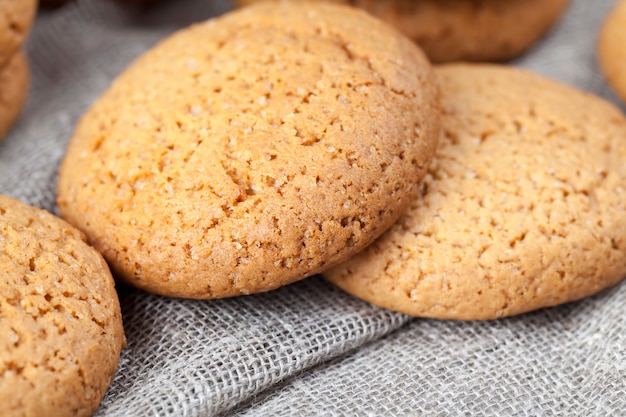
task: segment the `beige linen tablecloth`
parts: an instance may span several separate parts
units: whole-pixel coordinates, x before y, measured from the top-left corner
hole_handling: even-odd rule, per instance
[[[462,323],[415,319],[377,308],[344,294],[316,276],[268,294],[213,301],[190,301],[161,298],[123,287],[119,288],[128,342],[116,376],[96,416],[325,415],[412,415],[437,416],[484,415],[549,416],[613,416],[626,414],[626,285],[621,285],[583,301],[499,321]],[[0,192],[54,212],[56,172],[66,144],[80,115],[132,60],[164,36],[191,23],[222,14],[232,8],[231,2],[214,0],[172,0],[149,10],[122,7],[106,0],[80,0],[74,4],[38,15],[27,49],[33,71],[28,105],[18,125],[0,146]],[[600,75],[595,60],[595,43],[600,23],[615,2],[611,0],[574,0],[566,16],[541,44],[514,63],[616,101]]]

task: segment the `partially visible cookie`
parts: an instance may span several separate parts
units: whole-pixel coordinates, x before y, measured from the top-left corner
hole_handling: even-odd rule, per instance
[[[33,22],[37,7],[37,0],[0,0],[0,68],[5,65],[8,61],[18,50],[25,42]]]
[[[509,60],[523,53],[545,34],[559,18],[568,4],[570,0],[321,0],[352,5],[366,10],[375,16],[394,26],[421,46],[432,62],[468,61],[502,61]],[[238,5],[242,6],[268,0],[235,0]],[[301,2],[306,0],[289,0],[293,2]]]
[[[131,66],[82,118],[70,143],[59,174],[58,201],[62,216],[85,232],[123,280],[145,290],[165,295],[195,298],[217,298],[270,290],[320,272],[361,250],[394,223],[415,196],[434,151],[439,130],[438,92],[429,62],[415,44],[361,10],[330,4],[285,4],[256,5],[180,31],[157,46]]]
[[[20,116],[26,101],[29,81],[29,70],[27,60],[23,52],[19,51],[9,61],[3,68],[0,68],[0,140],[2,140]]]
[[[377,305],[416,316],[450,319],[491,319],[517,314],[582,298],[615,284],[626,276],[626,123],[618,109],[601,99],[527,72],[505,67],[456,64],[436,69],[442,92],[443,132],[435,158],[425,178],[421,197],[414,200],[408,212],[378,240],[349,261],[326,272],[325,277],[348,292]]]
[[[601,29],[598,41],[598,59],[600,67],[608,82],[613,88],[625,104],[626,102],[626,4],[626,0],[620,0],[607,17]]]
[[[117,368],[121,350],[125,342],[119,303],[111,274],[101,255],[84,242],[84,236],[77,230],[55,216],[5,196],[0,196],[0,334],[0,407],[3,416],[90,416],[96,410]]]

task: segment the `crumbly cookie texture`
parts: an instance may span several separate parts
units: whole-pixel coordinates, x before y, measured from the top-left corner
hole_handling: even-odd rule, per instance
[[[89,416],[96,410],[117,368],[121,350],[125,342],[119,303],[111,274],[102,256],[84,242],[84,236],[77,230],[55,216],[5,196],[0,196],[0,264],[2,271],[0,278],[0,406],[3,416]]]
[[[3,68],[0,68],[0,141],[5,137],[8,132],[15,123],[23,110],[26,101],[29,81],[29,71],[27,59],[23,53],[19,50],[9,61]]]
[[[471,61],[506,61],[520,55],[535,43],[554,25],[568,5],[570,0],[444,0],[312,0],[347,4],[365,9],[375,16],[394,26],[421,46],[432,62]],[[268,0],[235,0],[239,7]],[[311,0],[288,0],[297,3]]]
[[[615,7],[605,20],[600,31],[598,39],[598,59],[600,67],[606,79],[624,103],[626,103],[626,50],[624,46],[626,43],[626,1],[622,0],[617,3]]]
[[[0,0],[0,67],[4,66],[25,42],[33,22],[37,7],[37,0]]]
[[[438,150],[424,182],[420,198],[415,199],[407,213],[375,243],[349,261],[326,272],[326,278],[350,293],[381,306],[417,316],[452,319],[494,319],[575,300],[595,293],[620,281],[626,273],[626,140],[626,121],[619,110],[601,99],[529,73],[510,68],[482,65],[450,65],[436,69],[442,92],[442,134]]]
[[[353,255],[375,239],[401,215],[418,192],[438,139],[440,112],[437,87],[428,60],[412,42],[364,12],[349,7],[323,4],[256,5],[191,27],[168,38],[132,65],[83,117],[68,148],[59,176],[58,201],[62,216],[86,233],[91,243],[103,253],[120,278],[140,288],[164,295],[195,298],[217,298],[270,290],[314,274]]]

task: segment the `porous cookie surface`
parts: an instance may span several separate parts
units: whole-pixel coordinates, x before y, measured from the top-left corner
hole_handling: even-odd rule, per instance
[[[614,89],[625,104],[626,101],[626,1],[620,0],[608,16],[602,26],[598,40],[598,60],[601,68],[608,82]]]
[[[543,36],[546,32],[558,19],[570,0],[322,0],[352,5],[364,9],[395,27],[419,44],[433,62],[466,61],[502,61],[511,59],[521,54]],[[237,3],[241,6],[267,0],[238,0]],[[302,2],[306,0],[289,0],[295,2]]]
[[[29,70],[26,58],[22,52],[17,52],[2,69],[0,67],[0,140],[2,140],[19,117],[23,109],[27,96],[29,77]]]
[[[112,277],[101,255],[85,244],[83,235],[73,227],[48,213],[4,196],[0,196],[0,265],[2,272],[0,279],[0,407],[3,416],[88,416],[94,412],[108,387],[118,363],[121,349],[125,342],[119,304]]]
[[[351,260],[324,273],[328,279],[347,291],[378,305],[417,316],[459,319],[489,319],[516,314],[581,298],[617,283],[626,273],[626,140],[626,121],[617,109],[600,99],[538,76],[505,67],[453,65],[436,69],[442,92],[442,135],[436,155],[423,184],[422,197],[415,200],[406,214],[379,239]]]
[[[37,0],[0,0],[0,67],[4,66],[9,59],[13,56],[26,40],[34,18],[37,7]]]
[[[58,201],[62,215],[84,231],[123,279],[145,290],[171,296],[213,298],[265,291],[309,276],[358,252],[395,221],[418,192],[418,184],[432,156],[439,129],[438,93],[428,61],[414,44],[384,24],[356,9],[327,4],[305,5],[257,5],[187,29],[167,39],[131,66],[83,117],[68,148],[59,176]]]

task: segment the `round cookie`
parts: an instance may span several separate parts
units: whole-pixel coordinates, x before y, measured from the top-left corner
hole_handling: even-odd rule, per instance
[[[362,8],[395,27],[420,45],[432,62],[469,61],[505,61],[520,55],[542,37],[558,19],[568,4],[569,0],[329,0],[321,0],[353,5]],[[236,0],[239,7],[265,0]],[[306,0],[290,0],[294,2],[302,2]]]
[[[435,69],[441,86],[443,116],[439,147],[423,183],[421,197],[415,200],[405,215],[373,244],[349,261],[324,273],[326,278],[348,292],[377,305],[416,316],[449,319],[491,319],[517,314],[582,298],[615,284],[626,275],[626,262],[626,120],[618,110],[601,99],[527,72],[499,66],[456,64]]]
[[[4,66],[9,60],[25,42],[33,22],[37,7],[37,0],[0,0],[0,67]]]
[[[0,71],[0,141],[4,138],[10,129],[18,119],[24,107],[26,101],[29,81],[29,71],[27,59],[21,51],[18,51]]]
[[[414,44],[383,23],[352,7],[323,4],[256,5],[181,31],[159,44],[125,71],[79,122],[59,174],[58,201],[62,216],[85,232],[123,280],[148,291],[165,295],[194,298],[216,298],[267,291],[314,274],[353,255],[375,239],[399,217],[419,190],[418,183],[434,153],[439,127],[438,91],[428,60]]]
[[[111,274],[101,255],[85,243],[83,234],[65,222],[46,212],[5,196],[0,196],[0,263],[2,270],[0,281],[0,401],[3,416],[90,416],[96,410],[116,370],[125,341],[119,303]]]
[[[607,17],[601,29],[598,41],[598,59],[600,67],[609,84],[611,85],[621,99],[626,103],[626,50],[623,45],[626,45],[626,1],[620,0],[615,7]]]

